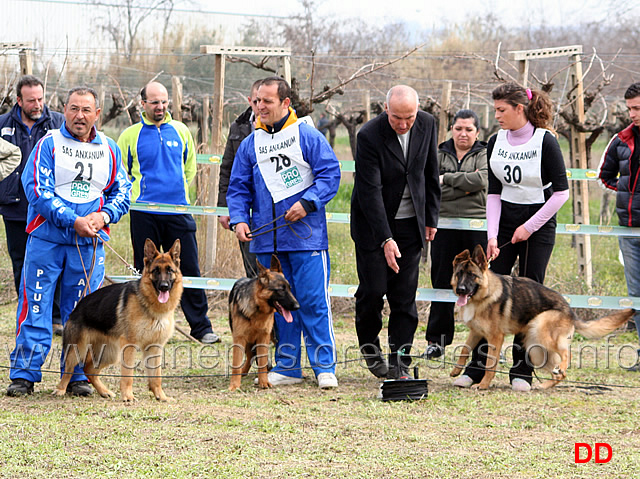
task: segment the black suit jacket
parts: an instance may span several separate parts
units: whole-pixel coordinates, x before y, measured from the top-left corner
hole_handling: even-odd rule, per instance
[[[400,204],[405,185],[408,184],[416,214],[423,246],[426,246],[425,233],[426,226],[437,227],[440,199],[439,173],[437,155],[437,132],[434,117],[428,113],[419,111],[410,132],[409,149],[406,161],[396,133],[391,127],[386,112],[366,123],[358,133],[357,139],[355,179],[351,205],[351,235],[357,247],[367,250],[379,248],[384,240],[393,236],[391,226]]]

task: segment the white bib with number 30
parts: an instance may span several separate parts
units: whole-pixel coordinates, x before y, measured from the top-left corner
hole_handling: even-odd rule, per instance
[[[261,129],[256,129],[254,135],[255,150],[257,163],[268,190],[276,203],[304,190],[313,184],[314,178],[310,165],[304,160],[300,143],[299,122],[273,134],[269,133]]]
[[[507,139],[507,130],[499,130],[490,160],[490,166],[493,173],[502,183],[501,199],[516,204],[539,204],[545,202],[544,190],[546,186],[542,184],[541,171],[542,144],[546,129],[537,128],[532,138],[524,144],[516,146],[510,145]]]

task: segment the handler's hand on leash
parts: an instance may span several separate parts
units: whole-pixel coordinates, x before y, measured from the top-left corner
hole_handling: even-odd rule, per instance
[[[235,233],[238,240],[244,242],[248,242],[252,240],[252,238],[248,236],[246,236],[250,233],[250,229],[247,223],[237,223],[234,228]]]
[[[399,267],[397,263],[396,258],[400,258],[401,254],[395,241],[392,239],[385,243],[384,248],[385,259],[386,259],[388,265],[395,273],[399,273]]]
[[[86,216],[82,217],[77,217],[74,223],[74,228],[78,235],[82,237],[95,237],[100,229],[104,228],[104,221],[101,214],[97,213],[92,213]]]
[[[295,222],[305,217],[308,214],[302,205],[299,201],[292,205],[285,215],[284,220],[291,222]]]

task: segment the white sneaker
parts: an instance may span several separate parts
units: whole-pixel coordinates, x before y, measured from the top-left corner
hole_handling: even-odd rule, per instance
[[[330,389],[338,387],[338,382],[334,373],[327,372],[317,374],[317,379],[319,388],[324,389]]]
[[[520,378],[515,378],[511,383],[512,391],[519,392],[527,392],[531,391],[531,385],[526,381]]]
[[[287,376],[276,372],[269,372],[267,378],[269,382],[272,386],[289,385],[302,383],[304,379],[300,378]],[[257,376],[254,380],[254,384],[258,384],[258,379]]]
[[[453,386],[459,387],[462,388],[468,388],[472,386],[473,382],[472,378],[467,375],[461,375],[453,382]]]

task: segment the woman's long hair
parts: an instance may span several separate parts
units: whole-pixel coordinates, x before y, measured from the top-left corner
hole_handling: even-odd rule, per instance
[[[493,100],[502,100],[514,107],[520,104],[524,106],[524,112],[528,121],[536,128],[543,128],[553,130],[552,124],[553,114],[553,105],[550,98],[547,93],[537,90],[526,89],[514,82],[509,82],[501,85],[492,91],[492,96]]]

